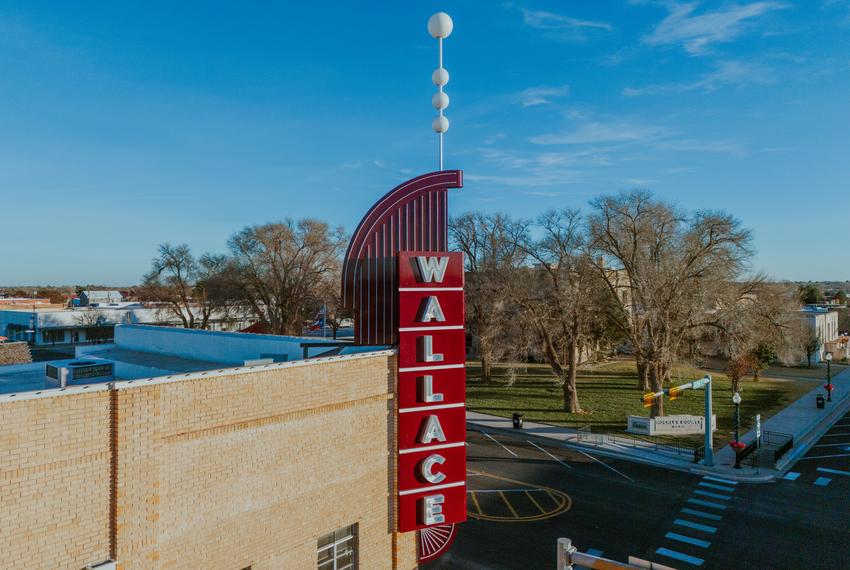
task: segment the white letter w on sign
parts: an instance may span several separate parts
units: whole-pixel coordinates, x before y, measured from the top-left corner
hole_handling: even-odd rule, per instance
[[[443,281],[447,267],[449,259],[448,257],[433,257],[417,256],[416,258],[420,276],[422,282],[430,282],[435,281],[439,283]]]

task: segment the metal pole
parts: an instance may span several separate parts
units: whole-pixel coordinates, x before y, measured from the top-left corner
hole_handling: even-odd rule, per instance
[[[705,386],[705,454],[704,465],[708,467],[714,467],[712,440],[712,396],[711,392],[712,384],[710,375],[706,375],[707,382]]]
[[[566,538],[559,538],[557,541],[557,570],[568,570],[572,567],[571,565],[570,556],[572,548],[570,539]]]
[[[832,393],[831,374],[831,359],[827,359],[828,373],[828,380],[827,384],[828,388],[828,401],[830,402],[832,401],[831,397]]]
[[[735,443],[739,443],[740,414],[739,411],[739,404],[735,403]]]
[[[443,171],[443,132],[439,132],[439,171]],[[439,54],[439,62],[438,69],[443,67],[443,37],[438,38]],[[438,88],[440,93],[444,92],[443,91],[443,86],[439,84]],[[444,116],[442,107],[439,111],[440,117]]]

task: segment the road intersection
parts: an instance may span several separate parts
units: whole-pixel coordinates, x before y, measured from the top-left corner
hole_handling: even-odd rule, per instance
[[[427,568],[549,569],[554,567],[556,538],[568,536],[579,549],[624,562],[631,555],[678,568],[762,568],[785,567],[828,568],[846,567],[850,546],[843,539],[850,529],[846,515],[850,500],[850,450],[850,413],[840,416],[784,478],[772,483],[746,483],[712,475],[687,473],[611,458],[514,433],[470,431],[468,439],[468,522],[463,524],[452,550]]]

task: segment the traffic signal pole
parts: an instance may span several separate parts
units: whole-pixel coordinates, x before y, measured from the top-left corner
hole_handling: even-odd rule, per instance
[[[645,407],[650,407],[656,399],[662,398],[666,393],[671,400],[677,399],[682,392],[688,389],[698,390],[703,388],[705,392],[705,400],[704,405],[705,415],[704,424],[705,428],[704,445],[705,452],[704,461],[704,465],[708,467],[714,467],[712,432],[712,396],[711,392],[712,380],[710,375],[707,375],[703,378],[692,382],[662,390],[658,392],[645,394],[642,399]]]
[[[710,467],[714,467],[713,448],[712,425],[712,385],[710,376],[707,376],[703,379],[708,381],[704,384],[705,396],[705,440],[704,444],[705,448],[704,466]]]

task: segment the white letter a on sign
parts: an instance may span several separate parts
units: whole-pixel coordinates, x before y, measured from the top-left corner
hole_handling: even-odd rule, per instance
[[[439,420],[436,415],[429,415],[423,424],[420,434],[419,443],[429,443],[434,440],[441,442],[445,442],[446,438]]]

